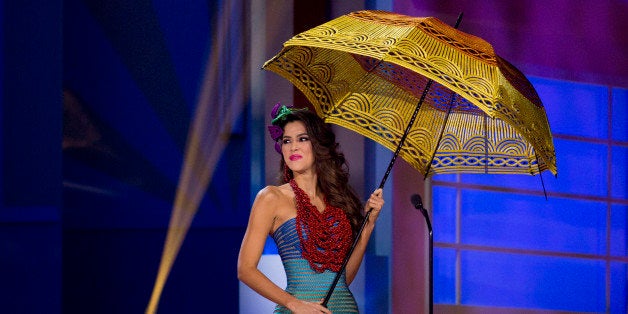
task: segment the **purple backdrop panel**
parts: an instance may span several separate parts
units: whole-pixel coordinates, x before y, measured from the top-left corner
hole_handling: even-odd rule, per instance
[[[624,34],[628,26],[628,1],[606,1],[548,0],[510,1],[488,0],[481,1],[465,0],[395,0],[393,8],[395,12],[415,16],[434,16],[453,26],[459,13],[464,11],[464,18],[459,28],[463,31],[483,38],[492,44],[496,52],[522,70],[525,74],[579,81],[594,82],[628,87],[628,60],[625,56],[628,45],[628,37]]]

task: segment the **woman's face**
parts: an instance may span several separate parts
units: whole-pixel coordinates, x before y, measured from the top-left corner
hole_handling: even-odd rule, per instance
[[[284,160],[287,166],[295,173],[302,173],[313,170],[314,158],[312,143],[308,134],[304,123],[300,121],[294,121],[286,124],[284,128],[284,132],[281,141],[281,149]]]

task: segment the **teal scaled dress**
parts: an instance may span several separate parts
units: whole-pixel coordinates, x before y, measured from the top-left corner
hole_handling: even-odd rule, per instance
[[[286,291],[299,299],[318,303],[325,297],[337,273],[328,270],[320,273],[315,272],[310,266],[307,260],[302,257],[302,251],[300,241],[296,227],[296,218],[292,218],[279,227],[272,236],[277,246],[287,277],[287,284]],[[341,313],[358,313],[357,305],[353,295],[346,285],[346,279],[345,274],[342,274],[326,307],[334,314]],[[282,306],[278,305],[275,309],[275,313],[291,313],[288,309]]]

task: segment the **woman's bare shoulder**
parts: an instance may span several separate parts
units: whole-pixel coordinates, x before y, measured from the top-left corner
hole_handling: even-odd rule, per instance
[[[266,203],[267,202],[271,202],[273,203],[290,201],[293,197],[293,193],[288,183],[280,186],[270,185],[265,187],[259,191],[256,197],[256,202]]]
[[[294,201],[294,194],[289,184],[285,184],[280,186],[267,186],[259,192],[256,198],[253,211],[258,210],[271,215],[273,221],[270,232],[272,235],[277,227],[282,225],[287,220],[296,216],[296,209]]]

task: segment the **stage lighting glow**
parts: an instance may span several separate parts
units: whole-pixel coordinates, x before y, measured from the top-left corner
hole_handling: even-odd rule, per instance
[[[232,30],[242,25],[231,25],[240,23],[240,9],[229,8],[230,1],[226,1],[222,11],[216,13],[217,22],[211,43],[210,55],[207,61],[204,80],[188,137],[185,155],[174,204],[157,277],[146,313],[155,313],[165,284],[186,234],[202,200],[221,155],[229,141],[233,126],[237,117],[241,115],[245,105],[243,76],[245,72],[245,50],[238,33]]]

